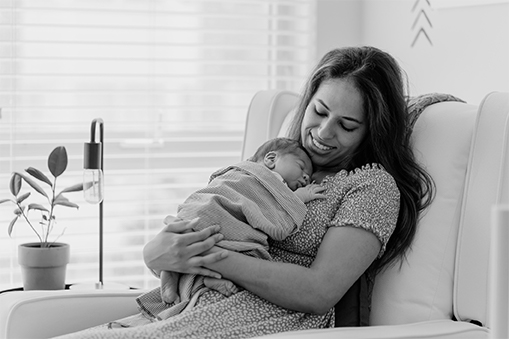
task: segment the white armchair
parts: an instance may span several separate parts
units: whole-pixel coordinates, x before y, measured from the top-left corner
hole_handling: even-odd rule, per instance
[[[416,123],[413,136],[416,155],[427,168],[437,184],[437,194],[434,202],[421,219],[415,241],[407,261],[384,272],[377,277],[373,293],[370,327],[324,329],[284,333],[267,337],[299,338],[488,338],[493,317],[489,315],[490,257],[490,215],[493,204],[509,202],[509,93],[489,93],[479,107],[459,102],[443,102],[432,105],[425,109]],[[136,313],[135,298],[141,291],[72,291],[57,291],[12,292],[0,294],[0,338],[44,338],[78,330]],[[263,141],[278,135],[287,122],[285,118],[294,107],[298,99],[297,93],[273,91],[257,92],[250,105],[242,154],[251,154]],[[30,327],[25,325],[24,319],[30,319]]]

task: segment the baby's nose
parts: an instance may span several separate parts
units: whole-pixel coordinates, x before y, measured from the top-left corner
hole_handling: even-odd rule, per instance
[[[306,185],[310,183],[310,178],[305,172],[303,176],[303,177],[306,183]]]

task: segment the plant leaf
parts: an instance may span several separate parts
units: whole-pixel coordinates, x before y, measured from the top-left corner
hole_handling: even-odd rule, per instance
[[[14,172],[11,178],[10,183],[10,189],[11,193],[15,196],[17,196],[21,188],[22,184],[20,173]]]
[[[56,205],[66,206],[67,207],[71,207],[79,209],[79,206],[76,204],[69,201],[66,197],[61,194],[59,194],[55,199],[53,203]]]
[[[46,175],[36,168],[30,167],[24,170],[31,175],[37,179],[46,183],[51,187],[54,185],[52,183]]]
[[[28,205],[28,210],[37,210],[44,211],[49,213],[49,210],[43,206],[39,204],[33,203],[32,203]]]
[[[76,204],[69,201],[59,201],[54,203],[56,204],[54,205],[59,205],[63,206],[70,207],[74,208],[79,209],[79,206]]]
[[[67,197],[66,197],[61,193],[57,195],[54,200],[54,203],[59,202],[65,201],[69,201]]]
[[[66,169],[68,162],[67,154],[66,150],[64,146],[58,146],[53,150],[49,156],[48,161],[48,167],[50,171],[55,178],[61,175]]]
[[[24,208],[23,206],[22,209],[18,208],[16,208],[13,212],[14,214],[18,216],[18,217],[22,215]]]
[[[20,204],[29,197],[31,193],[29,192],[27,193],[26,193],[21,196],[17,199],[17,203]]]
[[[83,188],[86,190],[92,187],[96,181],[88,181],[84,183],[83,184]]]
[[[13,201],[10,199],[2,199],[1,201],[0,199],[0,204],[10,201]]]
[[[15,173],[17,174],[23,178],[31,187],[39,193],[47,198],[48,198],[47,194],[46,193],[34,180],[29,177],[25,175],[20,173]]]
[[[8,234],[10,238],[14,225],[18,219],[19,217],[20,216],[16,216],[10,223],[8,229]]]
[[[66,192],[75,192],[82,191],[84,186],[83,182],[72,186],[68,187],[63,190],[62,190],[60,194]]]

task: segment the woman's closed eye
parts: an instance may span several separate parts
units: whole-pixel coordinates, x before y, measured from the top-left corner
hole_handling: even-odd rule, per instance
[[[340,121],[338,123],[341,128],[347,132],[353,132],[356,128],[356,126],[347,126],[344,122]],[[314,111],[317,116],[322,117],[327,117],[327,111],[319,111],[315,105]]]
[[[342,128],[347,132],[352,132],[356,129],[355,127],[351,128],[347,127],[345,124],[341,123],[339,123]]]
[[[326,112],[320,112],[316,107],[316,105],[314,110],[315,114],[321,117],[325,117],[327,115]]]

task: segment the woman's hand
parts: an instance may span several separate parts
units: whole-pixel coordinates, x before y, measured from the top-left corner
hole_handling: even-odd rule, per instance
[[[164,219],[165,228],[146,244],[143,250],[144,261],[148,268],[158,274],[162,271],[171,271],[183,273],[197,274],[217,278],[221,278],[220,274],[204,267],[204,265],[214,263],[221,260],[227,256],[228,251],[224,250],[216,251],[209,251],[215,244],[223,238],[222,234],[218,234],[220,227],[216,225],[208,227],[198,232],[193,231],[193,227],[201,221],[197,218],[187,222],[173,217],[169,216]]]

